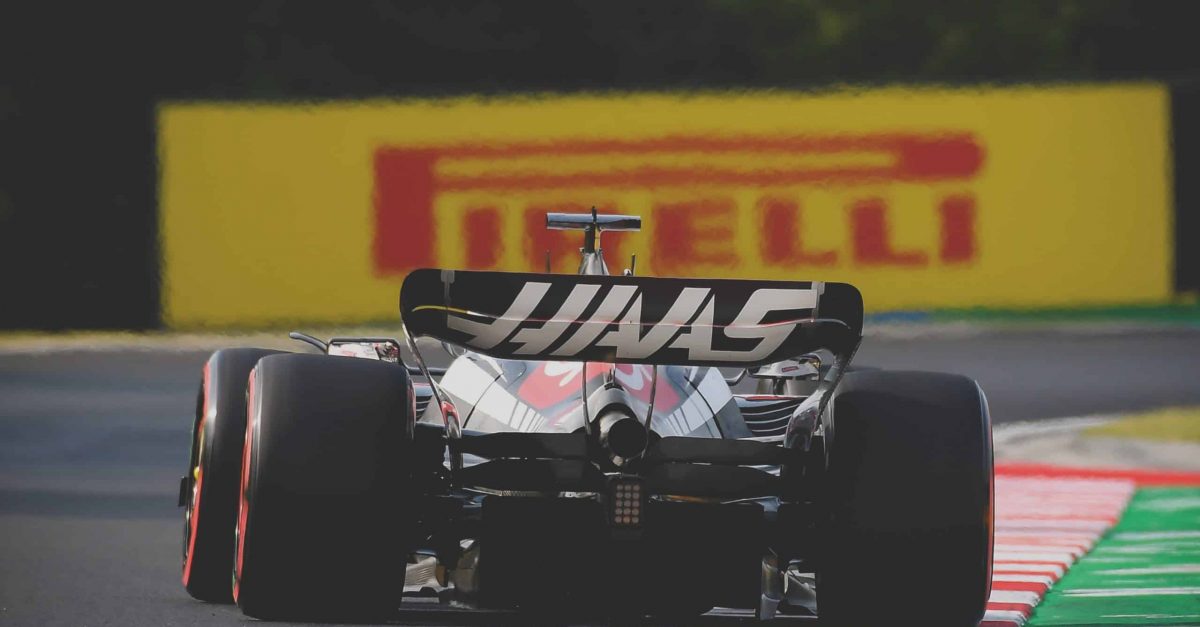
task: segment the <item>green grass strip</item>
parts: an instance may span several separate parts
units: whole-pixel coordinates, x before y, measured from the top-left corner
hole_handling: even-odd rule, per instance
[[[1025,309],[979,308],[945,309],[935,310],[930,313],[930,320],[937,322],[1014,323],[1126,322],[1145,323],[1200,324],[1200,304],[1192,302],[1183,303],[1111,306],[1087,306]]]
[[[1027,624],[1033,627],[1097,625],[1200,625],[1200,487],[1140,489],[1119,523],[1050,590]]]

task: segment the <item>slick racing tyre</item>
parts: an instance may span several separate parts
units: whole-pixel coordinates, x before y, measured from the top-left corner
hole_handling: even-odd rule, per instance
[[[232,603],[231,580],[235,525],[237,517],[242,455],[246,416],[246,386],[249,373],[259,359],[282,351],[250,348],[222,349],[212,354],[204,366],[193,427],[189,469],[182,486],[183,496],[181,500],[186,507],[184,519],[182,581],[189,594],[201,601]]]
[[[263,619],[360,620],[384,618],[397,610],[403,590],[409,526],[415,515],[405,503],[405,459],[413,433],[411,385],[405,368],[391,363],[354,358],[296,354],[270,357],[259,362],[250,377],[248,419],[234,565],[234,599],[245,614]]]
[[[819,542],[817,598],[818,615],[823,625],[880,625],[895,622],[896,612],[911,605],[915,594],[932,595],[922,606],[921,623],[947,627],[975,625],[982,619],[991,586],[993,467],[990,420],[985,397],[975,382],[962,376],[920,372],[865,371],[847,374],[832,400],[831,430]]]

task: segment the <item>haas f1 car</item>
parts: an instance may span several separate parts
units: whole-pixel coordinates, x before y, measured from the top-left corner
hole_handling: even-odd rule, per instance
[[[780,613],[817,613],[823,624],[866,626],[890,623],[917,591],[938,591],[920,619],[928,625],[975,625],[981,620],[991,587],[993,484],[990,418],[984,394],[973,380],[959,375],[850,367],[862,337],[863,309],[859,290],[845,283],[657,278],[609,274],[598,243],[602,231],[640,229],[639,217],[549,213],[548,228],[583,230],[582,260],[575,275],[418,269],[405,277],[399,297],[404,339],[291,337],[307,342],[306,354],[240,347],[216,351],[203,368],[188,471],[179,488],[185,514],[182,581],[192,597],[236,604],[250,617],[307,619],[384,618],[397,612],[404,594],[426,594],[458,606],[685,619],[718,606],[751,610],[764,621]],[[421,349],[437,343],[453,358],[445,368],[430,367]]]

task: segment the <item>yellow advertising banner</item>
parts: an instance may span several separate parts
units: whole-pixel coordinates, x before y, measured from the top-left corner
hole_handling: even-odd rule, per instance
[[[613,271],[628,267],[634,254],[638,275],[849,281],[861,288],[869,311],[958,307],[1029,307],[1162,301],[1170,295],[1172,255],[1168,92],[1161,84],[955,89],[943,88],[683,94],[630,94],[277,104],[183,103],[162,105],[159,115],[164,320],[171,327],[262,325],[290,322],[356,322],[395,319],[399,284],[407,271],[420,267],[544,271],[548,255],[553,272],[574,272],[580,234],[545,230],[545,213],[598,211],[642,215],[643,232],[606,234],[601,245]]]

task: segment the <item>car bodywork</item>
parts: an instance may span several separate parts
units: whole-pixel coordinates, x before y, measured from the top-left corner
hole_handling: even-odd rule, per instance
[[[641,225],[638,217],[550,214],[548,227],[582,229],[585,239],[578,275],[418,270],[406,277],[399,300],[408,348],[424,381],[415,385],[415,446],[444,459],[419,491],[438,504],[424,507],[420,545],[408,578],[411,586],[441,589],[443,597],[471,605],[508,607],[522,604],[512,582],[537,578],[517,555],[552,559],[558,550],[574,553],[596,580],[571,586],[571,596],[612,594],[613,589],[651,591],[661,587],[641,577],[668,564],[707,605],[752,607],[766,619],[780,606],[812,609],[812,538],[781,530],[811,521],[829,427],[819,419],[862,338],[862,301],[854,287],[840,283],[649,278],[609,274],[598,241],[603,230],[631,230]],[[309,339],[331,353],[400,361],[399,344],[387,339],[341,338],[325,343]],[[454,358],[447,369],[429,369],[417,339],[437,339]],[[731,387],[750,372],[765,393],[735,394]]]
[[[417,269],[402,282],[399,305],[405,338],[336,337],[327,341],[294,331],[323,356],[242,347],[215,351],[203,369],[188,474],[182,477],[184,587],[198,600],[236,602],[246,615],[271,619],[392,617],[403,595],[430,595],[465,606],[685,618],[717,606],[752,609],[763,620],[782,612],[815,613],[820,590],[821,620],[838,625],[881,624],[906,597],[905,581],[918,577],[946,591],[947,599],[929,612],[930,624],[977,624],[990,594],[994,504],[990,416],[979,384],[962,375],[850,368],[863,334],[863,302],[857,289],[845,283],[644,277],[608,271],[599,243],[603,231],[640,229],[640,218],[592,214],[548,214],[547,227],[583,231],[580,266],[574,275]],[[451,356],[447,366],[431,366],[431,344]]]

